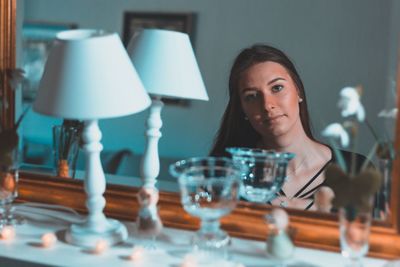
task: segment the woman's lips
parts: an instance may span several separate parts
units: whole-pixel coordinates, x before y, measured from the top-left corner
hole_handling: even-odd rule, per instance
[[[264,123],[268,124],[272,124],[277,123],[280,119],[284,117],[284,115],[275,115],[277,116],[272,116],[265,119],[264,122]]]

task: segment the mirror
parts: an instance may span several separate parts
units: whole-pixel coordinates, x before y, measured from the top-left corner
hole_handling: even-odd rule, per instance
[[[204,27],[214,32],[212,42],[203,39],[201,31],[197,33],[196,49],[200,64],[211,99],[210,103],[191,103],[191,108],[200,108],[201,104],[211,108],[207,112],[207,120],[216,115],[215,121],[219,119],[224,106],[212,106],[218,98],[226,101],[225,79],[221,73],[226,74],[232,59],[239,49],[259,40],[260,34],[251,34],[248,27],[241,24],[229,28],[230,22],[226,20],[218,20],[218,24],[225,25],[232,38],[226,41],[237,44],[237,48],[227,48],[218,42],[221,32],[213,27],[222,11],[234,16],[230,11],[225,9],[226,5],[215,6],[211,11],[206,11],[201,2],[196,2],[193,7],[178,7],[183,1],[169,1],[170,7],[165,11],[174,10],[189,10],[196,9],[199,15],[204,14],[213,15],[207,20],[201,20]],[[313,31],[322,25],[314,23],[314,14],[310,10],[316,5],[320,5],[321,10],[326,10],[326,20],[327,26],[324,38],[316,38],[312,40],[325,40],[327,47],[317,45],[311,42],[303,41],[303,45],[311,45],[314,57],[301,52],[306,48],[296,45],[294,41],[280,43],[280,47],[286,51],[296,62],[305,82],[308,96],[312,87],[317,91],[323,88],[334,91],[326,95],[335,100],[337,93],[337,88],[341,88],[343,84],[354,83],[359,83],[363,72],[356,67],[348,67],[352,61],[347,57],[339,58],[341,68],[336,72],[329,71],[316,79],[314,84],[306,80],[316,76],[314,72],[334,63],[325,59],[336,46],[342,47],[346,51],[345,45],[332,37],[331,19],[332,3],[327,1],[323,3],[304,1],[289,4],[298,5],[291,8],[292,12],[304,15],[306,21],[313,26]],[[84,210],[83,192],[82,183],[71,180],[65,180],[32,173],[21,174],[20,193],[22,201],[38,201],[68,205],[80,211]],[[289,210],[293,227],[297,230],[296,244],[321,249],[338,250],[338,242],[337,225],[334,221],[335,217],[317,213],[307,213],[300,211]],[[399,219],[399,170],[400,162],[398,157],[394,163],[391,202],[392,217],[385,223],[374,222],[370,242],[370,255],[389,258],[398,257],[400,250]],[[231,216],[221,223],[225,226],[232,235],[261,240],[265,239],[265,228],[261,217],[269,207],[254,206],[248,203],[241,203]],[[1,39],[6,41],[0,43],[0,69],[3,74],[5,70],[15,68],[15,47],[19,42],[15,43],[16,39],[20,41],[20,37],[16,33],[16,0],[1,1],[0,16],[0,29]],[[365,18],[360,25],[374,17],[375,12],[381,14],[380,17],[391,30],[397,32],[389,25],[395,25],[395,11],[399,9],[395,1],[389,1],[382,3],[376,3],[371,13],[364,13],[365,1],[352,1],[351,3],[341,2],[346,8],[354,7],[343,16],[342,24],[348,26],[349,21],[357,23],[356,15],[364,14]],[[137,206],[133,205],[131,210],[126,211],[126,205],[131,206],[135,201],[135,191],[130,187],[109,185],[106,194],[108,207],[105,212],[113,216],[131,220],[137,212]],[[294,27],[299,31],[291,37],[312,36],[311,29],[304,30],[295,23],[286,25],[278,23],[293,15],[287,8],[276,9],[277,2],[270,2],[267,9],[260,10],[262,17],[271,17],[274,24],[270,28],[278,27],[279,31],[272,35],[268,32],[269,26],[265,24],[254,24],[253,26],[263,32],[264,38],[280,40],[288,28]],[[166,225],[191,229],[195,227],[192,220],[184,218],[177,194],[162,192],[160,198],[162,217]],[[376,52],[383,53],[388,65],[381,63],[382,58],[376,62],[380,70],[383,66],[392,66],[390,76],[377,75],[382,83],[373,88],[382,88],[391,82],[382,82],[390,80],[395,74],[396,57],[394,52],[397,46],[396,38],[386,43],[390,49],[382,51],[373,49],[369,50],[370,54],[358,55],[359,67],[372,65],[364,63]],[[11,126],[15,120],[13,103],[14,93],[5,79],[2,84],[2,95],[10,102],[9,108],[2,107],[1,119],[4,125]],[[119,25],[122,11],[115,11],[115,1],[110,7],[109,3],[105,9],[118,13],[115,17],[107,15],[106,20],[112,20]],[[124,2],[124,10],[136,10],[140,7],[144,10],[152,10],[156,8],[150,3],[137,7]],[[78,15],[78,11],[92,13],[92,9],[83,9],[81,0],[78,8],[64,17],[65,22],[74,19],[71,14]],[[309,77],[300,59],[314,61],[321,63],[309,67],[314,71],[310,71]],[[238,1],[230,1],[229,6],[242,8],[247,11],[252,8]],[[212,71],[205,71],[202,60],[215,63],[216,68]],[[375,35],[366,34],[368,27],[359,27],[367,37],[366,42],[373,41]],[[57,9],[62,10],[68,10],[66,6],[76,0],[58,4]],[[210,45],[217,50],[212,52],[198,48],[206,44]],[[39,10],[45,7],[42,1],[35,1],[35,7]],[[133,140],[135,136],[141,136],[142,131],[138,130],[137,135],[128,134],[132,142],[142,142]],[[326,85],[328,80],[336,80],[336,86]],[[300,7],[306,8],[306,13],[297,12]],[[180,120],[167,127],[179,126]],[[326,103],[332,105],[335,115],[337,111],[334,103]],[[107,1],[96,1],[96,5],[105,4]],[[382,91],[376,90],[380,97],[372,100],[381,99]],[[164,139],[168,135],[166,131],[167,125],[164,126]],[[378,31],[378,39],[386,40]],[[252,36],[253,40],[245,40],[245,36]],[[351,70],[356,70],[358,74],[348,74]],[[367,72],[369,77],[375,76],[374,72]],[[94,4],[94,1],[85,1],[84,4]],[[85,27],[97,26],[88,22]],[[17,28],[21,29],[21,23],[18,19]],[[210,83],[214,78],[221,83]],[[241,17],[237,20],[244,23],[245,19]],[[214,60],[217,56],[221,56],[221,61]],[[298,54],[298,59],[294,58],[296,50]],[[218,125],[213,125],[208,127],[215,129]],[[222,90],[216,84],[224,85]],[[181,115],[177,118],[182,119],[186,116]],[[194,126],[198,129],[204,125]],[[396,148],[400,145],[397,139]],[[20,4],[17,12],[21,12]],[[176,155],[181,158],[186,155]],[[16,111],[21,110],[17,105]],[[208,134],[212,137],[213,133]]]
[[[326,142],[320,135],[321,130],[329,123],[343,120],[336,105],[339,95],[339,90],[346,86],[363,85],[362,99],[370,123],[379,136],[394,136],[394,120],[380,118],[376,115],[383,109],[395,107],[395,83],[398,30],[395,26],[400,19],[395,7],[395,1],[387,1],[378,4],[374,1],[324,1],[316,3],[312,1],[299,1],[294,3],[287,1],[256,1],[250,7],[242,1],[223,1],[216,7],[212,0],[199,3],[187,3],[183,1],[174,1],[164,5],[158,2],[156,12],[171,12],[194,13],[196,18],[191,32],[196,54],[210,98],[210,102],[192,101],[187,105],[166,105],[162,115],[164,124],[161,130],[163,135],[158,145],[163,167],[159,177],[168,179],[165,166],[176,159],[208,154],[227,101],[227,82],[230,66],[234,58],[242,48],[258,42],[270,43],[284,50],[296,64],[305,85],[314,132],[318,139]],[[145,1],[130,3],[123,1],[114,1],[111,7],[107,1],[95,1],[69,1],[61,5],[50,0],[30,1],[20,0],[18,4],[17,40],[22,41],[23,25],[29,22],[39,22],[44,27],[50,28],[55,25],[63,25],[67,28],[75,27],[82,28],[94,27],[119,32],[122,37],[124,12],[135,11],[153,12],[155,8]],[[138,164],[144,149],[144,137],[147,112],[100,122],[103,135],[102,142],[104,149],[102,153],[105,165],[120,156],[117,168],[105,166],[106,171],[137,177],[139,173]],[[52,126],[61,121],[29,112],[22,125],[24,148],[29,160],[51,165]],[[357,151],[366,155],[375,142],[373,134],[363,125],[360,130]],[[18,53],[24,49],[19,42],[17,51],[18,65],[22,66],[25,54]],[[174,186],[162,189],[175,191]],[[132,181],[128,179],[127,184],[132,185]],[[136,168],[131,167],[136,160]],[[219,18],[222,12],[225,19]],[[99,17],[107,18],[99,21]]]

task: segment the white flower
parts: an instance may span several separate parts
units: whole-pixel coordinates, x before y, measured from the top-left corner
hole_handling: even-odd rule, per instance
[[[394,109],[385,109],[379,112],[378,117],[391,118],[395,119],[397,116],[398,109],[396,108],[392,108]]]
[[[341,115],[344,117],[353,116],[351,115],[356,115],[358,121],[361,122],[365,120],[365,110],[361,102],[360,101],[360,96],[356,88],[352,87],[346,87],[340,90],[340,98],[338,104],[338,106],[341,111]]]
[[[321,133],[324,137],[337,138],[339,139],[342,147],[348,147],[350,142],[350,138],[349,135],[342,125],[339,123],[331,123],[333,124],[329,124]]]
[[[12,89],[16,89],[17,86],[21,84],[26,77],[26,74],[24,70],[22,69],[11,69],[13,70],[8,70],[9,82],[9,84]]]

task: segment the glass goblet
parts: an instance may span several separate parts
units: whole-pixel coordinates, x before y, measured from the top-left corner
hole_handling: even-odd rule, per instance
[[[23,220],[21,217],[14,214],[12,204],[14,200],[18,195],[18,153],[17,149],[15,149],[4,155],[3,154],[4,160],[0,165],[0,228],[6,225],[13,225],[21,223]]]
[[[357,267],[362,267],[362,258],[367,254],[369,247],[369,237],[371,222],[371,212],[358,211],[351,207],[339,209],[339,217],[340,237],[341,253],[348,261],[346,266]]]
[[[232,211],[236,205],[238,198],[240,186],[240,178],[242,167],[235,165],[231,159],[225,158],[205,157],[203,158],[192,158],[176,162],[170,166],[170,171],[172,175],[178,178],[181,194],[181,202],[186,212],[201,219],[201,228],[195,235],[192,240],[195,251],[200,252],[202,256],[198,259],[201,261],[208,260],[214,260],[222,256],[227,257],[226,248],[230,241],[229,235],[224,231],[220,229],[220,224],[219,219]]]
[[[289,161],[295,157],[294,153],[278,152],[271,150],[256,149],[248,148],[232,147],[225,150],[231,154],[234,161],[238,164],[243,164],[247,167],[247,171],[242,173],[243,188],[240,192],[240,196],[246,200],[252,202],[261,203],[265,203],[272,200],[277,196],[276,193],[280,191],[287,177],[286,172]],[[281,203],[281,206],[285,207],[285,203]]]

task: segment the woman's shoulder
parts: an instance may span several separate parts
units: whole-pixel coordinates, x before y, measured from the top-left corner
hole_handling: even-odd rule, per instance
[[[339,150],[345,160],[348,161],[356,160],[356,162],[363,162],[367,160],[367,158],[363,155],[357,152],[344,150],[340,149]]]
[[[347,168],[350,168],[353,163],[355,167],[357,172],[361,170],[361,169],[364,164],[368,164],[369,166],[373,166],[372,162],[371,162],[363,155],[359,153],[353,151],[349,151],[341,149],[337,149],[347,166]],[[338,163],[338,159],[334,152],[332,150],[332,162]]]

